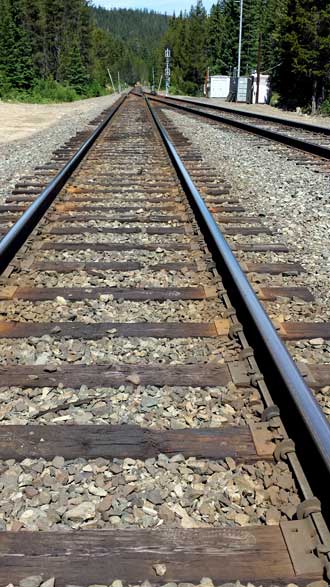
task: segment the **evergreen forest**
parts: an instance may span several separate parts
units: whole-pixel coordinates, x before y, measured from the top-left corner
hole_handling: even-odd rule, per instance
[[[156,59],[161,39],[167,28],[168,20],[166,16],[152,12],[136,10],[107,10],[93,7],[88,0],[0,0],[0,96],[4,99],[18,99],[32,101],[60,101],[100,95],[107,92],[106,86],[111,87],[108,68],[117,87],[119,71],[121,83],[132,84],[139,80],[148,80],[151,66]]]
[[[237,65],[240,0],[216,0],[208,14],[200,0],[194,3],[189,12],[179,13],[170,17],[153,11],[125,9],[107,9],[93,6],[91,0],[0,0],[0,97],[4,99],[24,99],[32,101],[60,101],[104,94],[110,87],[108,68],[116,85],[119,71],[122,83],[130,85],[137,82],[150,83],[154,69],[157,84],[164,69],[164,49],[171,48],[171,92],[196,95],[203,93],[205,73],[235,75]],[[257,69],[270,75],[274,101],[284,108],[293,109],[298,106],[308,111],[317,109],[330,112],[330,0],[244,0],[242,46],[241,75],[249,75]]]
[[[300,107],[307,110],[320,108],[330,113],[330,0],[243,0],[243,13],[241,75],[248,75],[257,70],[271,76],[272,89],[279,105],[289,109]],[[173,92],[195,94],[201,93],[207,68],[211,74],[235,75],[238,58],[238,46],[240,11],[240,2],[236,0],[217,0],[207,15],[201,0],[198,0],[188,13],[181,13],[171,18],[168,29],[162,41],[163,48],[170,47],[172,54],[171,82]]]

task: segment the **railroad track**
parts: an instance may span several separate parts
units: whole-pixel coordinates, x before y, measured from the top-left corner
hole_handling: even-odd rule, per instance
[[[296,252],[279,237],[273,219],[265,223],[263,217],[266,216],[264,209],[253,206],[253,210],[249,209],[249,202],[242,202],[237,196],[234,189],[228,181],[228,170],[226,170],[227,181],[222,180],[215,166],[209,176],[209,194],[205,188],[203,181],[199,181],[198,172],[194,176],[194,164],[184,158],[185,149],[191,149],[196,157],[200,157],[201,166],[204,160],[199,148],[193,147],[194,140],[187,140],[186,133],[182,134],[178,125],[166,116],[168,110],[160,103],[154,102],[160,117],[178,148],[182,147],[182,156],[188,169],[205,200],[209,210],[213,213],[218,225],[228,241],[259,298],[285,342],[288,349],[296,361],[308,385],[312,388],[326,415],[330,417],[330,378],[329,349],[330,327],[326,312],[322,312],[322,298],[310,275],[311,269],[307,270],[300,263],[295,262]],[[231,207],[225,209],[215,205],[215,195],[221,189]],[[279,232],[284,232],[279,225]]]
[[[4,236],[0,243],[1,289],[0,361],[2,422],[0,426],[1,488],[0,583],[32,587],[54,577],[56,587],[67,585],[109,585],[115,580],[130,584],[201,583],[206,587],[237,581],[266,585],[293,583],[303,585],[323,580],[329,572],[329,533],[320,506],[328,516],[326,500],[330,466],[330,434],[328,424],[271,325],[199,193],[223,214],[237,213],[226,186],[210,180],[212,174],[189,144],[169,127],[182,161],[162,124],[162,114],[141,97],[130,95],[113,106],[104,122],[61,172],[60,170],[81,143],[81,135],[59,150],[51,163],[22,181],[0,210]],[[262,296],[272,300],[276,292],[265,289]],[[252,247],[237,244],[236,251]]]
[[[315,171],[328,174],[330,170],[329,162],[330,156],[330,128],[297,121],[239,110],[227,108],[191,99],[153,96],[146,94],[152,101],[166,104],[170,107],[181,110],[192,115],[217,123],[228,125],[234,128],[254,134],[267,140],[265,146],[269,140],[279,144],[286,155],[288,149],[284,149],[284,145],[299,150],[294,157],[298,164],[306,164],[314,166]]]

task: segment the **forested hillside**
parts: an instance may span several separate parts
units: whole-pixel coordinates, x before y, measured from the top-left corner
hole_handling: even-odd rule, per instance
[[[128,11],[125,18],[122,11],[93,10],[88,0],[0,0],[0,97],[33,100],[71,100],[81,96],[92,96],[104,93],[106,84],[110,84],[106,68],[110,69],[115,80],[119,71],[122,82],[132,83],[149,78],[153,52],[166,28],[166,17],[145,11]],[[148,34],[152,42],[148,42]]]
[[[128,9],[123,8],[105,9],[101,7],[93,8],[93,14],[98,27],[107,31],[116,38],[124,41],[131,51],[142,60],[151,67],[155,64],[160,42],[168,27],[169,17],[152,11]]]
[[[244,0],[241,75],[248,75],[257,68],[258,48],[260,46],[261,72],[271,74],[273,89],[279,92],[280,103],[286,107],[293,108],[297,106],[310,107],[323,103],[324,108],[330,108],[329,96],[330,92],[330,2],[326,0]],[[205,73],[209,66],[211,74],[232,74],[237,65],[239,22],[239,3],[235,0],[219,0],[212,6],[209,16],[199,0],[188,13],[182,14],[170,19],[169,28],[163,39],[161,55],[165,46],[172,48],[172,91],[195,94],[201,92]]]

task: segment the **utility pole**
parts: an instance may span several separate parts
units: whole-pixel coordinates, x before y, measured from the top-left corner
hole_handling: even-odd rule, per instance
[[[259,32],[258,45],[258,52],[257,71],[256,90],[256,104],[258,104],[259,100],[259,94],[260,80],[261,64],[261,60],[262,40],[262,34],[263,33]]]
[[[238,79],[240,77],[241,61],[241,57],[242,39],[242,35],[243,15],[243,0],[240,0],[240,13],[239,32],[239,37],[238,56],[237,76]]]
[[[165,51],[165,92],[166,96],[167,96],[169,92],[170,82],[170,62],[171,52],[169,48],[166,48]]]
[[[114,85],[112,76],[110,71],[108,67],[107,69],[108,73],[112,86],[114,94],[115,93],[116,93],[115,87]]]
[[[118,70],[118,93],[121,93],[121,88],[120,77],[120,73]]]
[[[155,91],[155,70],[153,66],[152,71],[152,91]]]

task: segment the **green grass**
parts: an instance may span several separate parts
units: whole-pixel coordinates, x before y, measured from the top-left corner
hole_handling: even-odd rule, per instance
[[[96,82],[91,83],[82,90],[84,91],[78,93],[76,89],[70,86],[64,85],[52,80],[38,82],[31,90],[5,89],[1,92],[1,99],[5,101],[21,102],[26,103],[48,103],[71,102],[78,100],[104,95],[106,95],[110,92]]]

